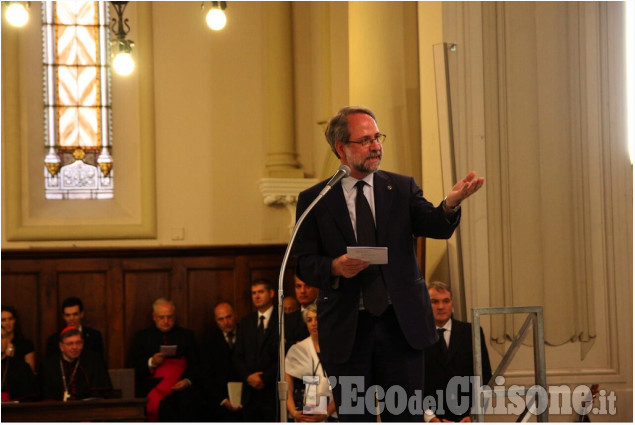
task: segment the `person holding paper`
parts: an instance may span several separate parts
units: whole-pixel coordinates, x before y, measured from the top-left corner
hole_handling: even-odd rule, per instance
[[[236,319],[233,307],[229,302],[221,301],[214,307],[214,316],[216,325],[206,336],[203,343],[202,359],[204,380],[203,384],[204,392],[204,414],[209,421],[232,422],[240,422],[242,417],[240,397],[232,403],[228,388],[228,382],[238,382],[242,380],[238,372],[234,367],[232,357],[236,341],[237,327]]]
[[[342,164],[351,168],[350,175],[334,185],[307,216],[298,232],[294,250],[298,277],[308,284],[321,289],[317,300],[321,359],[326,371],[336,383],[333,390],[340,420],[376,422],[375,409],[362,408],[362,413],[350,408],[366,395],[351,390],[351,379],[361,379],[364,390],[375,383],[385,391],[394,385],[402,388],[409,397],[421,392],[423,384],[423,348],[438,341],[429,296],[415,254],[415,237],[449,238],[460,221],[460,202],[481,188],[484,180],[471,172],[451,189],[444,200],[436,207],[425,199],[420,188],[412,177],[379,170],[386,135],[380,132],[373,111],[362,107],[345,107],[329,120],[325,133],[329,145]],[[387,248],[388,263],[381,265],[348,257],[348,246],[374,246]],[[326,185],[326,180],[300,193],[297,208],[298,219]],[[395,413],[385,408],[381,414],[382,421],[423,421],[423,412],[406,410]]]
[[[135,370],[137,397],[147,397],[146,413],[148,421],[195,421],[199,419],[200,398],[193,384],[199,373],[199,359],[193,331],[176,325],[175,306],[173,302],[164,298],[159,298],[153,304],[153,326],[137,333],[134,339],[131,352],[131,362]],[[169,356],[176,349],[174,356]]]

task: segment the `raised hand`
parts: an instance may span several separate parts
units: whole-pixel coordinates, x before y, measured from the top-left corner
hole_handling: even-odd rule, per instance
[[[467,176],[455,184],[454,186],[447,195],[445,200],[446,204],[449,208],[454,208],[460,204],[464,200],[480,189],[484,183],[484,177],[476,177],[476,171],[471,171]]]

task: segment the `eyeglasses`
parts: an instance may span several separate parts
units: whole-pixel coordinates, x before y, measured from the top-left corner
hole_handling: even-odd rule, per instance
[[[368,137],[370,136],[365,137],[361,140],[357,141],[349,141],[346,143],[352,143],[360,145],[362,147],[366,147],[370,145],[372,143],[376,141],[377,142],[382,146],[386,139],[386,134],[377,133],[374,137]]]

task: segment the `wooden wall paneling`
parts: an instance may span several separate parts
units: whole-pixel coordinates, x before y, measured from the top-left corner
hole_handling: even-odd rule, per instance
[[[106,260],[96,259],[72,259],[68,260],[57,260],[57,272],[58,298],[56,303],[58,311],[58,328],[61,329],[65,324],[61,315],[61,304],[67,297],[80,297],[84,306],[84,317],[81,323],[98,330],[104,334],[108,319],[106,304],[108,298],[106,293],[108,268]]]
[[[60,310],[57,302],[58,296],[58,288],[56,264],[56,260],[47,260],[41,262],[41,272],[39,286],[39,325],[40,327],[38,343],[36,343],[36,353],[38,362],[44,361],[45,356],[47,338],[53,333],[59,330]]]
[[[250,275],[249,266],[249,258],[245,255],[239,255],[235,258],[234,291],[233,295],[235,312],[238,322],[245,315],[251,311],[251,296],[249,290]]]
[[[154,262],[150,259],[122,260],[123,278],[123,290],[124,298],[122,302],[124,306],[124,332],[123,343],[125,348],[126,358],[128,360],[133,339],[137,332],[152,325],[152,303],[159,297],[171,298],[170,289],[170,277],[172,264],[171,259],[157,258]]]
[[[277,304],[278,296],[278,283],[281,260],[275,262],[268,256],[260,255],[258,256],[250,257],[248,264],[250,277],[245,290],[249,299],[249,304],[250,308],[248,312],[253,311],[253,306],[251,300],[251,283],[258,279],[266,279],[270,281],[275,292],[274,299],[274,304]]]
[[[38,292],[40,273],[36,270],[30,271],[2,272],[2,305],[10,306],[16,309],[20,326],[24,336],[35,344],[37,350],[40,338],[39,331],[39,308]]]
[[[125,339],[126,335],[125,330],[126,328],[124,320],[125,316],[125,304],[123,272],[120,259],[109,259],[108,268],[107,303],[108,317],[108,321],[104,338],[106,346],[108,363],[109,368],[118,369],[126,367],[127,357]]]
[[[187,271],[183,264],[183,258],[173,258],[170,279],[170,285],[169,298],[175,303],[176,309],[176,322],[187,328],[191,327],[190,326],[187,313],[189,308],[187,293]]]
[[[131,343],[136,332],[153,324],[151,318],[151,304],[157,297],[173,298],[177,305],[177,318],[183,325],[194,329],[200,339],[208,327],[213,326],[213,306],[219,299],[228,299],[234,303],[238,320],[251,311],[250,281],[259,277],[267,277],[277,286],[278,273],[284,246],[250,246],[246,247],[199,247],[176,249],[64,249],[9,251],[2,251],[2,303],[13,305],[18,309],[24,334],[36,345],[36,359],[39,363],[44,355],[46,339],[61,326],[60,304],[66,296],[79,296],[85,304],[85,323],[103,332],[108,364],[110,368],[121,368],[127,366]],[[293,270],[291,265],[285,273],[285,293],[293,293]]]
[[[250,312],[251,310],[251,305],[250,284],[255,280],[261,278],[265,278],[272,282],[275,292],[275,300],[274,302],[277,306],[278,298],[278,284],[280,269],[282,261],[282,256],[274,255],[255,255],[248,258],[249,277],[250,276],[248,285],[246,289],[249,299]],[[294,295],[294,266],[292,261],[288,261],[284,274],[283,283],[283,290],[285,295]]]
[[[232,258],[227,258],[220,262],[208,257],[203,258],[187,259],[188,305],[188,318],[189,328],[195,331],[199,344],[206,332],[215,325],[213,310],[215,304],[223,299],[233,303],[234,287],[234,262]]]

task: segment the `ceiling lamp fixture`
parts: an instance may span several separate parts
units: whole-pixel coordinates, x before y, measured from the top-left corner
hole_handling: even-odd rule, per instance
[[[21,27],[25,26],[29,19],[29,14],[28,9],[30,6],[30,2],[2,2],[7,3],[7,7],[5,12],[5,16],[9,24],[16,27]]]
[[[124,19],[123,16],[128,1],[110,1],[117,14],[117,18],[113,18],[111,22],[111,29],[116,38],[112,43],[116,49],[116,52],[112,64],[114,70],[118,75],[126,76],[132,73],[135,67],[135,63],[131,53],[134,42],[125,38],[130,30],[128,19]]]
[[[227,5],[225,1],[212,1],[212,7],[206,16],[206,22],[209,27],[213,30],[217,31],[223,29],[227,22],[227,18],[224,11]]]

